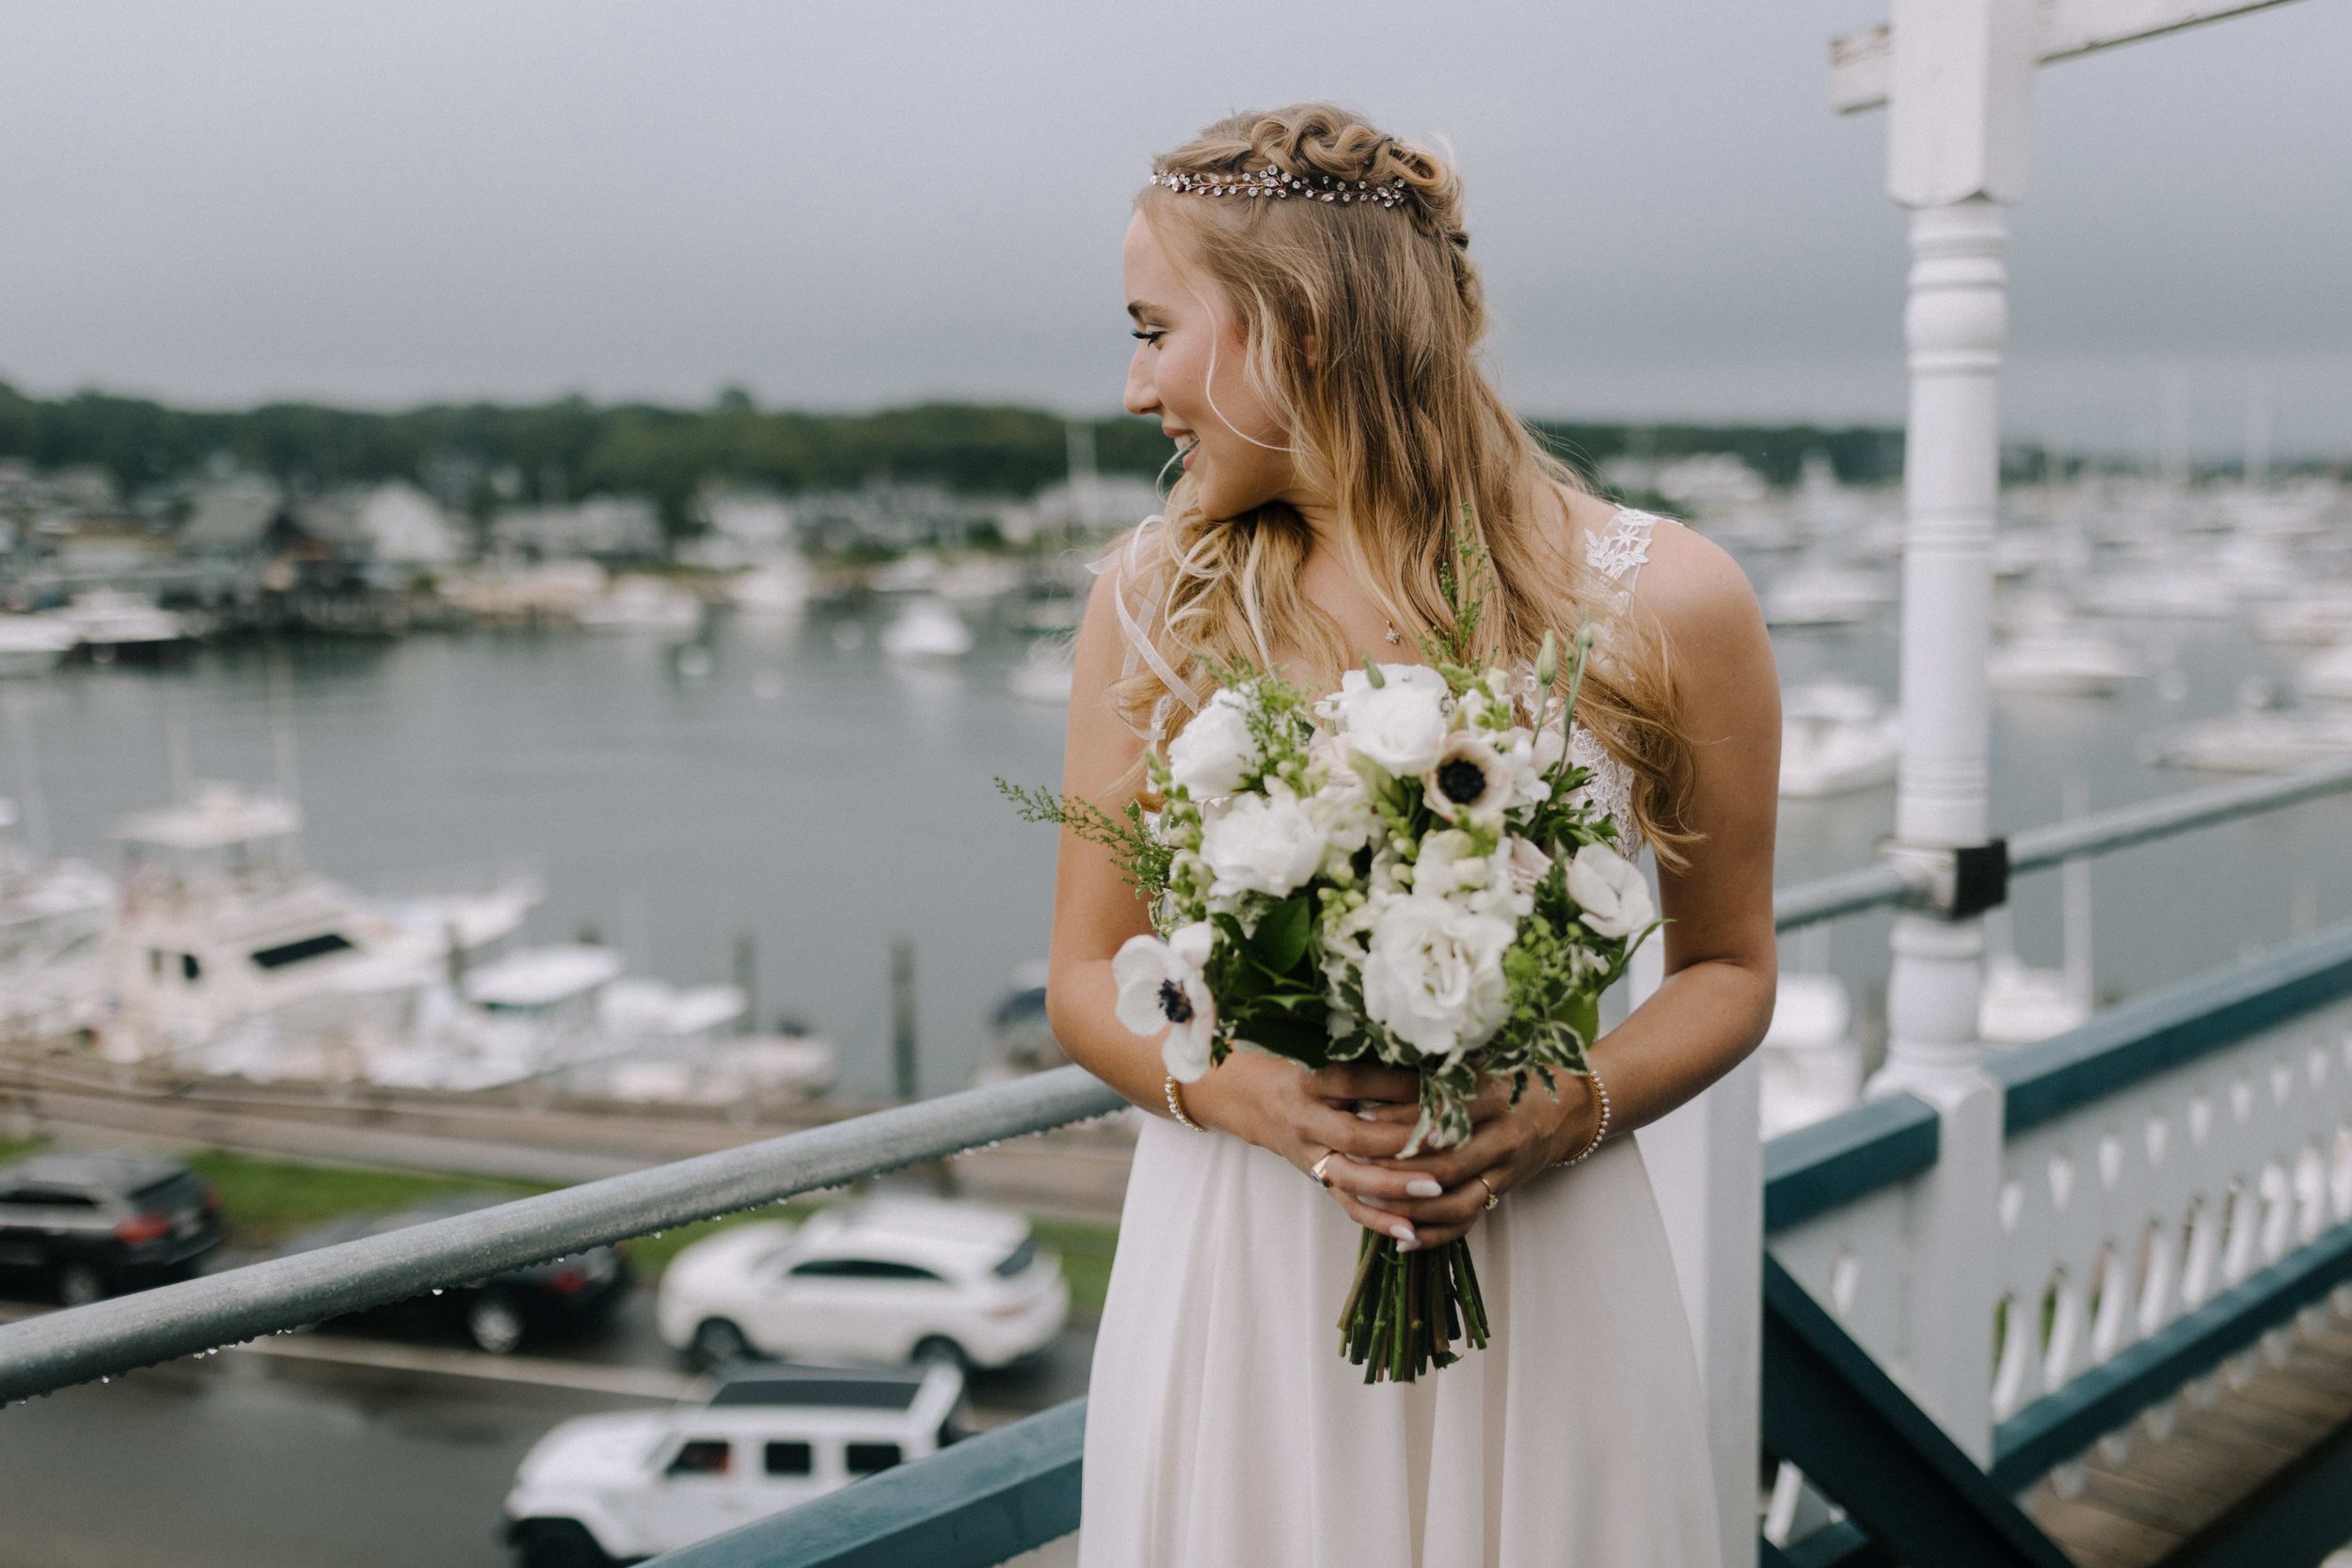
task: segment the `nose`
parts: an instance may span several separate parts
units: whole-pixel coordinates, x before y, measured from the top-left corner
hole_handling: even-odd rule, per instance
[[[1149,344],[1138,342],[1130,362],[1123,393],[1122,405],[1129,414],[1148,417],[1157,412],[1161,406],[1147,362]]]

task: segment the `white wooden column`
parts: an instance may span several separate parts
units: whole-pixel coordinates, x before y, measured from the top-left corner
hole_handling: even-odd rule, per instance
[[[1905,319],[1910,387],[1906,446],[1899,688],[1906,732],[1898,785],[1896,836],[1900,847],[1933,852],[1980,845],[1989,839],[1991,564],[2000,475],[1999,376],[2007,334],[2005,208],[2025,195],[2036,46],[2034,0],[1895,0],[1888,74],[1890,196],[1910,210],[1911,264]],[[1888,996],[1889,1055],[1868,1092],[1913,1091],[1940,1111],[1942,1156],[1921,1191],[1920,1244],[1913,1251],[1899,1376],[1959,1445],[1980,1464],[1989,1461],[1993,1263],[2001,1133],[1999,1091],[1983,1071],[1978,1021],[1985,944],[1982,920],[1903,912],[1894,922]]]

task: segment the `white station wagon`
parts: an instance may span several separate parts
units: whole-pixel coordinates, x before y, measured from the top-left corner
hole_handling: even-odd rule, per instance
[[[923,1368],[848,1370],[775,1366],[726,1380],[701,1405],[586,1417],[562,1422],[529,1450],[504,1504],[507,1536],[523,1568],[601,1568],[667,1553],[805,1502],[865,1477],[933,1453],[962,1433],[956,1418],[963,1379],[954,1367],[936,1363]]]
[[[900,1362],[942,1358],[979,1367],[1001,1367],[1043,1346],[1060,1330],[1069,1313],[1069,1289],[1057,1255],[1039,1248],[1024,1216],[976,1205],[937,1200],[878,1198],[822,1212],[800,1227],[766,1222],[730,1227],[680,1252],[662,1276],[658,1304],[658,1325],[667,1343],[716,1367],[761,1354],[813,1362]]]

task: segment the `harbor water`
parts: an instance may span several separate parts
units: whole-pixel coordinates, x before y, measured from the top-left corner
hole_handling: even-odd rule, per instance
[[[203,649],[174,667],[76,667],[0,687],[0,793],[18,796],[51,851],[106,861],[109,823],[168,796],[174,776],[270,785],[287,771],[307,815],[307,856],[317,870],[362,889],[394,891],[463,868],[528,865],[545,883],[524,940],[564,941],[591,927],[639,972],[680,983],[732,979],[739,934],[753,936],[760,1022],[787,1014],[838,1042],[845,1096],[890,1093],[889,945],[901,933],[914,944],[921,1092],[960,1087],[977,1058],[989,1011],[1018,966],[1043,958],[1050,922],[1054,834],[1018,820],[991,780],[1058,784],[1064,713],[1007,689],[1027,639],[975,610],[976,647],[953,665],[893,666],[876,649],[888,609],[817,608],[786,622],[721,621],[701,643],[659,632],[487,631]],[[2096,990],[2104,1003],[2265,948],[2352,911],[2352,803],[2336,800],[2104,860],[2093,875]],[[2283,678],[2291,661],[2233,621],[2103,622],[2163,672],[2106,698],[1997,696],[1993,815],[2002,830],[2052,821],[2073,798],[2095,810],[2210,781],[2143,764],[2137,750],[2146,736],[2233,706],[2249,678]],[[1886,787],[1782,805],[1782,883],[1865,863],[1892,823],[1893,791]],[[1837,674],[1894,693],[1892,610],[1858,626],[1776,634],[1785,684]],[[1788,965],[1829,965],[1851,982],[1866,1033],[1874,1031],[1884,982],[1885,919],[1861,917],[1784,950]],[[2020,883],[2012,938],[2032,963],[2059,962],[2058,878]]]

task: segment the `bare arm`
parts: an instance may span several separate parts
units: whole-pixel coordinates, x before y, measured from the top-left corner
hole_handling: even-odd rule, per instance
[[[1590,1058],[1610,1097],[1612,1139],[1677,1108],[1737,1065],[1760,1040],[1771,1017],[1777,970],[1771,902],[1780,725],[1777,680],[1762,616],[1745,577],[1719,547],[1682,528],[1662,528],[1639,580],[1638,600],[1664,632],[1695,771],[1685,824],[1698,834],[1681,872],[1661,872],[1665,979],[1659,990],[1593,1048]],[[1533,1092],[1506,1116],[1491,1097],[1477,1132],[1458,1149],[1408,1161],[1337,1162],[1330,1170],[1339,1184],[1412,1221],[1423,1246],[1463,1234],[1484,1207],[1487,1188],[1502,1192],[1587,1145],[1598,1121],[1598,1102],[1581,1080],[1567,1080],[1557,1099]],[[1435,1200],[1409,1200],[1404,1181],[1415,1173],[1436,1179],[1446,1191]],[[1368,1078],[1362,1087],[1394,1099],[1393,1086]]]

